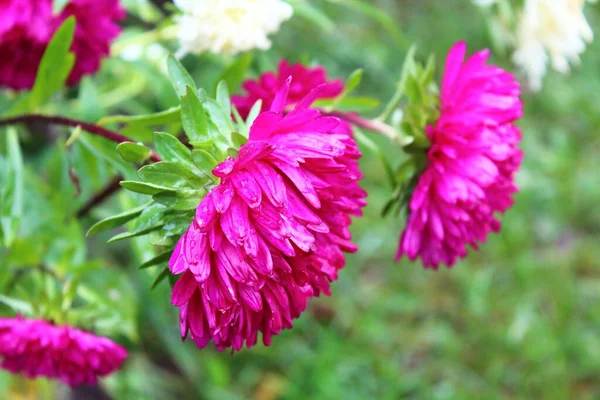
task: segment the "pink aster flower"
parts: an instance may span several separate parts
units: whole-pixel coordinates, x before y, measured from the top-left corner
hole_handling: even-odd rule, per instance
[[[58,326],[43,320],[24,319],[20,317],[14,318],[0,318],[0,367],[15,374],[21,373],[28,378],[46,377],[60,380],[73,387],[84,384],[90,385],[96,383],[98,378],[111,374],[121,367],[128,354],[124,348],[104,337],[99,337],[70,326]]]
[[[315,88],[320,85],[325,84],[319,95],[318,99],[336,98],[343,90],[344,86],[342,79],[328,80],[325,69],[321,67],[308,68],[300,63],[290,65],[287,60],[282,60],[279,64],[278,69],[276,73],[270,72],[265,73],[256,80],[246,80],[242,86],[248,94],[232,96],[232,102],[235,106],[243,118],[247,117],[252,107],[259,99],[262,100],[262,111],[266,111],[270,109],[273,101],[278,91],[285,83],[288,77],[292,76],[292,82],[289,91],[286,106],[292,106],[301,100],[306,96]]]
[[[271,337],[292,326],[292,320],[299,317],[311,297],[330,293],[330,282],[337,280],[338,272],[345,264],[344,252],[356,251],[349,229],[352,215],[360,216],[366,194],[357,183],[361,177],[357,164],[360,154],[349,135],[335,132],[340,122],[336,117],[321,116],[320,112],[308,107],[328,86],[321,85],[304,98],[287,114],[283,113],[290,87],[290,79],[277,94],[269,111],[261,113],[251,127],[249,141],[242,146],[236,158],[229,158],[217,166],[212,173],[221,181],[198,205],[195,219],[177,244],[170,261],[171,273],[181,274],[172,291],[172,303],[180,308],[181,334],[184,339],[188,334],[201,349],[212,339],[218,349],[250,347],[256,343],[259,330],[265,345],[270,345]]]
[[[518,189],[514,182],[514,176],[522,161],[522,154],[517,146],[521,137],[520,129],[513,123],[522,116],[522,104],[519,98],[520,88],[513,75],[496,66],[486,64],[489,52],[485,50],[474,54],[465,63],[466,43],[458,42],[448,54],[442,87],[440,116],[435,125],[426,127],[431,146],[427,153],[428,165],[419,179],[410,201],[408,224],[401,237],[397,258],[407,255],[412,260],[421,257],[425,266],[437,268],[441,262],[450,266],[467,254],[466,244],[478,249],[478,242],[485,242],[488,232],[496,232],[501,228],[496,213],[502,213],[513,204],[513,195]]]
[[[75,16],[77,21],[75,36],[71,49],[76,54],[76,61],[67,82],[70,86],[79,82],[83,75],[93,74],[99,69],[101,60],[108,55],[111,41],[121,32],[116,22],[125,18],[125,12],[120,6],[117,0],[71,0],[59,15],[52,15],[52,0],[5,0],[0,3],[0,54],[11,55],[0,58],[0,85],[17,90],[29,89],[33,86],[36,74],[44,52],[54,33],[63,21],[70,16]]]

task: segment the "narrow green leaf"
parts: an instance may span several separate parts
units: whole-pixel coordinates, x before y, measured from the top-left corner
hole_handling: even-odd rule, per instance
[[[163,161],[143,166],[138,172],[139,177],[145,181],[152,184],[162,186],[173,188],[192,187],[202,185],[206,180],[206,176],[196,169],[196,165],[193,163],[193,170],[184,165],[171,162]]]
[[[381,104],[379,99],[363,96],[353,96],[344,98],[337,102],[336,99],[327,99],[317,100],[312,106],[316,108],[334,108],[339,111],[351,111],[362,112],[371,110],[380,106]]]
[[[166,266],[161,272],[154,280],[151,286],[151,290],[152,289],[156,288],[158,284],[162,282],[163,280],[169,276],[170,272],[168,268]]]
[[[217,87],[216,99],[221,108],[227,115],[231,115],[231,101],[226,81],[220,81]]]
[[[161,228],[161,226],[155,226],[153,227],[147,228],[142,230],[138,230],[133,232],[124,232],[120,234],[114,236],[107,241],[107,243],[111,243],[131,238],[145,235],[155,230],[157,230]]]
[[[179,192],[175,193],[171,192],[162,192],[157,194],[152,197],[156,202],[174,210],[184,211],[196,209],[196,208],[202,199],[202,194],[196,190],[191,192]]]
[[[200,171],[206,174],[211,174],[213,169],[217,166],[218,162],[212,155],[205,151],[200,149],[194,149],[192,152],[192,157],[194,162]]]
[[[73,143],[75,143],[80,136],[82,132],[81,126],[77,125],[74,129],[73,127],[71,134],[65,143],[66,148],[70,147]]]
[[[77,292],[78,287],[80,282],[80,278],[75,278],[73,279],[69,279],[65,284],[63,288],[62,295],[62,303],[61,307],[62,311],[68,311],[71,307],[72,302]]]
[[[218,132],[219,136],[223,137],[227,140],[230,141],[232,133],[234,129],[233,123],[230,116],[230,113],[226,113],[226,111],[222,109],[219,103],[213,99],[208,98],[205,104],[204,102],[205,109],[211,121],[214,125]]]
[[[134,181],[124,181],[120,182],[121,186],[130,191],[143,194],[152,195],[165,191],[175,191],[175,189],[149,183]]]
[[[185,95],[181,97],[181,119],[184,129],[184,130],[190,141],[202,141],[209,140],[207,115],[196,91],[189,87],[188,87]]]
[[[186,92],[186,86],[188,86],[195,91],[197,90],[196,86],[190,74],[182,65],[173,55],[169,55],[167,59],[167,67],[169,76],[172,84],[178,96],[184,96]]]
[[[405,91],[406,82],[409,76],[413,74],[415,67],[415,60],[416,46],[412,45],[409,49],[403,63],[402,69],[399,81],[398,81],[396,90],[391,100],[389,101],[384,110],[377,118],[378,120],[385,121],[390,117],[402,99]]]
[[[29,108],[33,109],[46,101],[57,91],[62,88],[74,65],[75,61],[75,57],[73,53],[69,52],[74,35],[76,23],[75,18],[72,16],[65,20],[55,33],[51,41],[45,51],[37,71],[36,79],[30,95],[30,101]]]
[[[232,135],[232,140],[235,147],[239,149],[242,146],[248,141],[248,138],[237,132],[233,132]]]
[[[248,71],[252,63],[253,59],[252,53],[244,53],[236,58],[236,60],[223,71],[216,81],[213,92],[216,96],[217,92],[217,84],[225,80],[229,93],[233,93],[238,90],[241,84],[248,74]]]
[[[335,24],[333,20],[318,7],[312,5],[308,2],[301,0],[292,0],[291,4],[294,9],[294,15],[298,15],[299,17],[303,18],[316,25],[320,29],[326,32],[331,32],[335,28]]]
[[[345,89],[346,95],[350,94],[359,86],[363,76],[364,72],[362,69],[358,69],[352,72],[352,73],[346,81]]]
[[[246,120],[246,125],[250,128],[260,113],[262,109],[262,100],[260,99],[255,102],[250,111]]]
[[[86,236],[90,236],[96,233],[103,231],[109,230],[122,225],[133,219],[137,218],[151,203],[147,203],[141,206],[104,219],[98,222],[91,227],[86,234]]]
[[[149,158],[151,154],[151,150],[142,144],[142,143],[127,142],[121,143],[117,146],[117,150],[119,154],[123,160],[133,163],[141,163],[145,161]]]
[[[351,94],[359,85],[362,79],[363,73],[363,69],[357,69],[352,73],[346,81],[345,87],[343,91],[333,102],[331,106],[332,109],[337,109],[339,104]]]
[[[176,122],[179,120],[181,111],[181,106],[176,106],[160,112],[150,114],[136,115],[132,116],[128,115],[114,115],[105,117],[98,121],[97,125],[102,126],[112,123],[121,123],[131,125],[133,124],[145,126],[155,126],[168,124]]]
[[[389,14],[385,12],[379,7],[371,2],[369,2],[362,0],[328,0],[329,2],[339,4],[355,10],[370,17],[380,24],[392,37],[398,45],[402,46],[406,45],[406,40],[402,32],[398,27],[399,25]]]
[[[3,295],[0,294],[0,303],[4,304],[12,309],[17,313],[28,315],[30,315],[33,313],[33,309],[30,303]]]
[[[0,223],[4,245],[10,247],[19,230],[20,220],[23,213],[24,189],[24,183],[23,160],[16,129],[12,127],[7,128],[6,145],[8,164],[4,172],[4,186],[0,191]]]
[[[176,138],[168,133],[154,132],[153,139],[157,152],[164,161],[178,163],[182,164],[192,169],[196,168],[192,160],[191,151]]]
[[[145,269],[150,267],[155,266],[168,261],[169,260],[172,253],[173,252],[169,251],[158,255],[140,265],[137,269]]]
[[[422,104],[424,99],[424,92],[419,81],[414,76],[410,75],[406,80],[405,91],[407,96],[409,100],[412,104]]]

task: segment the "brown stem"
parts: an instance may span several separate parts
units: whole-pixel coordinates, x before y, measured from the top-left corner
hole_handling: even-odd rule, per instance
[[[134,141],[120,134],[91,123],[58,116],[49,116],[37,114],[27,114],[2,120],[0,118],[0,126],[21,123],[26,124],[36,122],[42,122],[48,124],[60,125],[74,127],[78,127],[92,134],[99,136],[117,143],[132,142]],[[120,181],[124,178],[118,175],[108,183],[106,187],[89,199],[77,212],[77,217],[81,218],[88,214],[91,209],[104,201],[120,188]],[[162,160],[157,154],[152,153],[149,159],[153,162],[158,162]]]
[[[91,198],[78,210],[77,214],[77,218],[81,218],[87,215],[91,209],[100,204],[118,190],[121,188],[120,183],[123,177],[119,175],[112,179],[105,187],[105,188],[98,192]]]
[[[0,126],[20,123],[45,122],[43,123],[75,127],[79,126],[82,129],[92,134],[103,137],[116,143],[133,142],[133,140],[120,134],[96,125],[82,121],[58,116],[49,116],[37,114],[28,114],[1,120],[0,121]],[[152,160],[156,162],[162,160],[157,155],[153,153],[150,158]]]

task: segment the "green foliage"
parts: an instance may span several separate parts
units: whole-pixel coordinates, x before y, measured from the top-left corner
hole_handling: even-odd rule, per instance
[[[126,142],[118,145],[117,150],[119,154],[123,160],[128,162],[135,163],[140,163],[144,162],[150,158],[152,151],[141,143]]]
[[[188,56],[171,66],[180,78],[176,93],[162,69],[166,60],[150,57],[157,51],[175,51],[175,43],[146,31],[151,24],[169,25],[159,7],[146,0],[123,0],[131,17],[124,24],[125,32],[100,72],[82,86],[54,93],[35,108],[42,112],[93,121],[140,142],[120,146],[84,132],[74,132],[66,146],[67,129],[34,125],[0,132],[0,185],[3,217],[11,213],[16,185],[22,190],[18,223],[9,245],[0,246],[0,316],[23,314],[55,318],[118,340],[131,352],[123,369],[100,383],[112,398],[301,399],[427,398],[434,399],[571,398],[592,399],[600,397],[599,268],[600,214],[596,211],[600,196],[597,174],[600,119],[597,112],[600,41],[593,42],[569,77],[551,72],[540,95],[523,95],[526,112],[522,121],[524,164],[517,181],[521,189],[513,208],[500,217],[503,229],[451,270],[427,271],[405,259],[393,264],[402,218],[380,219],[382,208],[393,214],[409,194],[424,153],[418,142],[424,121],[436,118],[429,100],[442,73],[426,55],[435,54],[438,62],[457,39],[468,39],[470,52],[492,45],[483,11],[467,3],[453,7],[442,1],[291,1],[297,14],[273,37],[273,50],[227,59],[212,55]],[[358,89],[342,98],[317,102],[323,108],[359,112],[362,117],[375,117],[381,99],[392,99],[381,119],[399,132],[400,143],[416,142],[406,155],[387,139],[361,130],[354,133],[363,153],[361,163],[369,204],[351,228],[360,252],[347,256],[347,266],[332,285],[332,296],[313,299],[292,330],[286,330],[267,348],[260,344],[232,355],[209,348],[199,351],[191,341],[181,343],[177,309],[170,304],[168,260],[173,246],[195,215],[193,209],[213,183],[211,170],[244,142],[260,103],[245,122],[224,107],[225,91],[217,98],[217,83],[225,80],[228,93],[238,93],[240,80],[273,68],[281,58],[326,66],[331,77],[349,77],[359,68],[364,69]],[[51,397],[53,390],[39,391],[44,381],[27,381],[0,371],[0,398]],[[124,176],[123,189],[95,207],[84,218],[75,218],[76,212],[118,174]],[[0,110],[22,107],[18,114],[30,111],[28,94],[0,94]],[[142,170],[147,149],[160,153],[163,165]],[[597,7],[586,5],[585,12],[595,30],[600,20]],[[493,52],[492,62],[511,69],[509,55]],[[407,40],[417,42],[419,48],[408,55]],[[71,170],[79,178],[80,193],[77,197]],[[389,21],[402,30],[401,36],[390,32]],[[422,109],[410,111],[409,100],[416,101]],[[140,49],[139,58],[131,58],[130,49]],[[22,175],[12,173],[18,164]]]
[[[252,64],[253,58],[252,52],[241,55],[232,63],[226,68],[225,68],[216,81],[217,84],[213,91],[214,96],[217,96],[218,85],[221,82],[225,82],[228,91],[231,92],[238,90],[243,81],[247,78],[249,70]]]
[[[13,115],[35,110],[41,105],[50,99],[52,95],[63,87],[75,63],[75,55],[69,51],[74,35],[76,22],[74,17],[69,17],[62,24],[55,33],[45,51],[38,69],[34,86],[29,94],[16,103],[6,114]]]
[[[19,232],[19,226],[23,211],[23,172],[24,166],[20,147],[18,142],[17,133],[13,127],[6,130],[6,147],[7,153],[4,159],[4,163],[2,185],[0,192],[0,229],[3,245],[9,248]]]

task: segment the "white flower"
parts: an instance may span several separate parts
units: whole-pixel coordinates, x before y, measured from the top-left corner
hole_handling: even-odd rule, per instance
[[[282,22],[290,18],[293,13],[292,7],[286,2],[279,0],[175,0],[176,5],[184,14],[177,17],[178,27],[178,36],[181,48],[181,53],[191,53],[198,54],[208,51],[216,53],[234,54],[256,48],[265,50],[270,48],[271,43],[267,35],[278,30]]]
[[[526,0],[523,12],[520,18],[517,34],[517,48],[513,56],[513,60],[523,71],[532,90],[540,90],[542,85],[542,79],[546,72],[548,60],[556,71],[564,73],[569,72],[569,63],[579,64],[579,55],[585,50],[586,42],[590,42],[593,38],[593,33],[583,13],[585,0]]]

